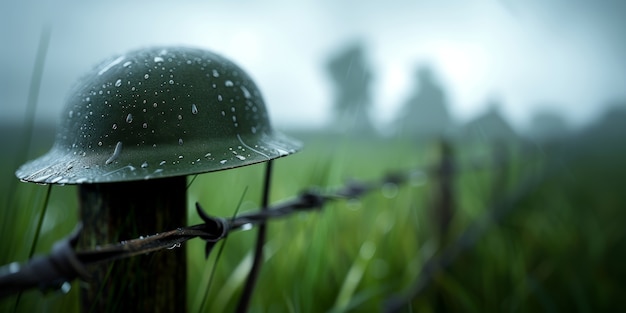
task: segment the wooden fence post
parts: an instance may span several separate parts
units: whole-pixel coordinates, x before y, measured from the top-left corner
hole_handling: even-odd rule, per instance
[[[435,196],[433,209],[434,219],[434,225],[436,225],[436,232],[439,248],[443,248],[447,240],[450,224],[455,213],[454,185],[455,171],[454,150],[450,143],[443,138],[439,143],[439,148],[440,154],[438,163],[435,171],[436,179]]]
[[[184,176],[151,180],[112,183],[84,184],[79,186],[79,202],[81,219],[84,226],[79,243],[79,248],[93,249],[100,243],[116,242],[154,234],[160,231],[175,228],[186,224],[186,180]],[[186,260],[184,247],[172,247],[172,250],[156,252],[97,266],[91,271],[93,279],[81,286],[81,308],[83,312],[186,312]]]

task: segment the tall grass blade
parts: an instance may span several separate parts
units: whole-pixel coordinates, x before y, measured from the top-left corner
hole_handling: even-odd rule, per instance
[[[39,96],[45,61],[49,44],[51,29],[50,25],[45,25],[42,30],[40,37],[38,48],[30,84],[26,108],[26,112],[24,116],[23,126],[24,130],[23,140],[17,149],[18,151],[15,157],[14,169],[16,169],[26,160],[31,145],[34,126],[35,115]],[[14,178],[9,184],[7,195],[14,195],[17,182]],[[10,207],[12,197],[7,197],[7,203],[4,204],[6,208]],[[11,222],[4,220],[4,227]]]
[[[212,284],[217,266],[225,246],[228,239],[227,235],[222,241],[221,245],[216,256],[215,262],[212,268],[209,278],[204,296],[201,303],[199,307],[199,312],[203,312]],[[248,186],[246,186],[241,196],[234,212],[232,218],[236,217],[237,214],[240,209],[246,194],[248,190]]]

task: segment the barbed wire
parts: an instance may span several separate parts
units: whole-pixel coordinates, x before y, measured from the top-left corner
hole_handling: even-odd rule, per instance
[[[393,313],[401,311],[414,299],[421,295],[435,278],[436,274],[449,268],[461,254],[475,245],[480,238],[489,229],[489,225],[499,222],[513,210],[518,206],[516,205],[538,188],[548,175],[545,171],[540,173],[531,173],[526,175],[520,182],[515,189],[496,201],[480,216],[472,223],[458,236],[454,242],[444,248],[437,254],[427,260],[423,266],[418,277],[405,293],[391,296],[383,303],[382,312]]]
[[[205,257],[208,257],[214,246],[232,232],[301,212],[318,210],[331,201],[346,199],[356,199],[376,189],[390,185],[401,185],[423,174],[423,170],[411,170],[404,172],[397,172],[386,175],[381,180],[369,182],[350,181],[337,189],[325,192],[314,188],[303,192],[295,198],[270,206],[266,210],[242,214],[233,218],[225,218],[208,215],[199,203],[196,203],[196,211],[204,223],[128,240],[96,247],[90,250],[79,251],[75,250],[82,228],[80,223],[71,234],[55,243],[49,255],[36,257],[23,264],[15,262],[0,268],[0,298],[38,287],[43,291],[63,289],[70,282],[76,279],[90,280],[88,266],[131,257],[160,250],[177,248],[190,239],[199,238],[205,241]]]

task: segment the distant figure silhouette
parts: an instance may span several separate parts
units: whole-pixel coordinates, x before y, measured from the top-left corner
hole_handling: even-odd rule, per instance
[[[426,66],[421,66],[416,70],[414,93],[406,102],[401,110],[399,118],[397,119],[399,131],[404,134],[424,139],[430,139],[445,136],[449,133],[452,123],[448,110],[446,96],[443,90],[435,80],[431,69]]]
[[[368,112],[371,105],[371,101],[369,87],[371,81],[372,75],[366,63],[362,44],[357,43],[350,46],[345,50],[330,60],[327,67],[335,87],[335,100],[334,104],[335,116],[333,123],[333,128],[343,131],[356,132],[371,132],[373,128]]]
[[[488,110],[483,114],[466,124],[464,128],[464,137],[469,139],[491,143],[497,142],[508,143],[516,143],[521,139],[515,131],[504,118],[500,112],[500,101],[493,99],[488,104]]]

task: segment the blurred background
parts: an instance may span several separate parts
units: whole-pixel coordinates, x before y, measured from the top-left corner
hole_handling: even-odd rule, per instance
[[[50,26],[52,34],[46,58],[37,117],[37,121],[54,123],[62,107],[66,92],[79,77],[102,59],[134,49],[154,45],[189,45],[213,50],[232,59],[250,73],[263,91],[274,123],[281,128],[325,128],[333,123],[333,103],[338,82],[329,69],[331,60],[350,49],[358,50],[360,71],[367,71],[368,113],[376,130],[388,132],[406,103],[422,83],[417,72],[426,68],[434,84],[441,89],[451,123],[464,123],[494,108],[518,131],[531,129],[536,115],[554,114],[560,117],[565,125],[579,127],[589,123],[617,101],[626,97],[626,39],[624,34],[626,5],[619,1],[546,1],[486,0],[468,2],[399,0],[362,3],[358,1],[241,1],[230,2],[187,1],[179,3],[140,1],[130,3],[119,1],[100,3],[36,1],[6,2],[2,4],[0,39],[3,43],[0,65],[4,73],[0,86],[0,119],[13,121],[22,119],[37,47],[43,26]]]
[[[0,238],[13,238],[0,249],[0,265],[27,259],[32,241],[38,253],[47,253],[52,243],[69,233],[77,221],[75,187],[53,188],[39,238],[36,221],[47,198],[44,187],[16,183],[15,167],[46,152],[53,142],[54,129],[71,86],[101,60],[139,48],[160,45],[184,45],[212,50],[236,62],[253,78],[263,94],[273,126],[304,140],[305,150],[278,162],[272,199],[286,199],[311,186],[333,186],[351,179],[376,179],[391,169],[419,169],[419,177],[406,188],[387,189],[366,199],[332,206],[326,212],[272,224],[271,256],[260,279],[273,288],[261,288],[253,303],[253,311],[376,311],[392,297],[410,291],[430,260],[462,237],[493,207],[518,190],[526,176],[543,177],[511,210],[501,214],[462,257],[410,298],[407,310],[482,312],[506,311],[589,312],[621,310],[626,287],[626,250],[624,178],[626,174],[626,2],[618,0],[542,1],[504,0],[282,1],[117,1],[96,2],[27,0],[0,3],[0,143],[0,201]],[[254,236],[250,233],[231,240],[220,265],[213,290],[204,288],[210,271],[201,255],[201,243],[189,242],[189,308],[210,311],[229,311],[234,308]],[[189,204],[198,201],[221,216],[230,216],[242,191],[231,186],[254,186],[241,211],[255,209],[259,196],[260,170],[252,168],[200,176],[189,190]],[[43,296],[34,290],[21,301],[1,300],[0,308],[26,312],[55,308],[76,312],[78,294]],[[31,136],[27,104],[38,47],[45,30],[50,30]],[[17,152],[20,145],[30,141],[27,157]],[[190,223],[199,222],[190,205]],[[224,197],[211,197],[207,189]]]

